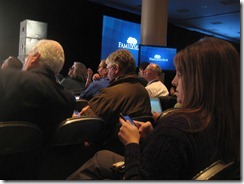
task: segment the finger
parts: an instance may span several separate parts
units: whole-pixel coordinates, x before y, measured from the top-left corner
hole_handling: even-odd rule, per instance
[[[120,117],[119,116],[119,120],[121,124],[122,125],[127,121],[125,121]]]
[[[134,121],[135,124],[138,129],[141,127],[141,123],[137,121]]]

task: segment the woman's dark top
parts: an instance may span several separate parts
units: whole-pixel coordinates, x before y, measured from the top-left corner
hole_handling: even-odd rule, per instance
[[[169,180],[189,180],[201,170],[205,168],[213,162],[219,158],[215,153],[217,146],[216,145],[215,132],[213,128],[209,128],[202,132],[193,133],[185,130],[189,130],[190,128],[185,118],[174,115],[166,117],[162,117],[159,121],[153,132],[149,138],[142,143],[140,151],[139,144],[132,143],[125,146],[125,173],[125,179]],[[196,121],[196,127],[199,122],[200,121]]]

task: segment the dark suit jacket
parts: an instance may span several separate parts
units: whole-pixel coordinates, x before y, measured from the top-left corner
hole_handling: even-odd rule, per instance
[[[8,69],[9,70],[0,70],[0,121],[19,120],[32,122],[38,125],[43,129],[45,133],[51,133],[55,126],[63,120],[72,116],[73,111],[75,104],[75,98],[70,92],[66,90],[59,84],[56,81],[54,73],[50,70],[43,68],[36,68],[29,71],[16,71]]]
[[[145,88],[140,82],[136,74],[128,74],[123,76],[122,76],[111,82],[107,88],[103,88],[100,93],[93,97],[88,103],[90,107],[95,113],[97,115],[101,117],[106,123],[104,127],[105,129],[103,139],[108,139],[109,144],[111,142],[115,143],[115,145],[111,145],[110,148],[106,148],[121,154],[123,153],[123,150],[119,150],[123,145],[117,145],[122,143],[117,140],[118,136],[117,134],[120,126],[119,119],[119,113],[127,113],[131,117],[135,117],[147,115],[148,116],[152,116],[150,103],[150,99],[148,93]]]

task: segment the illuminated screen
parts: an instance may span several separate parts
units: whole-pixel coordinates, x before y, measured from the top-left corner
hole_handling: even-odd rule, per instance
[[[101,55],[101,59],[104,59],[108,57],[108,55],[118,49],[128,49],[132,54],[136,62],[136,67],[138,67],[138,55],[140,40],[140,24],[111,17],[103,15],[103,19],[102,40]]]
[[[154,63],[159,65],[163,71],[166,70],[170,71],[175,70],[174,64],[173,59],[174,61],[174,57],[177,51],[177,49],[176,48],[172,48],[160,46],[154,46],[144,45],[140,45],[139,48],[139,63],[144,62]]]

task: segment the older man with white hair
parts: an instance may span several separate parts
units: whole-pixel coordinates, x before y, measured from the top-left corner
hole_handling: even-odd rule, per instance
[[[23,67],[23,71],[9,70],[0,70],[0,121],[28,121],[36,124],[43,130],[44,136],[42,137],[47,138],[44,134],[50,135],[58,123],[72,115],[75,104],[75,97],[70,92],[66,90],[59,84],[56,81],[55,75],[59,73],[64,64],[64,51],[61,45],[57,42],[53,40],[41,40],[35,44],[29,53],[26,59]]]

